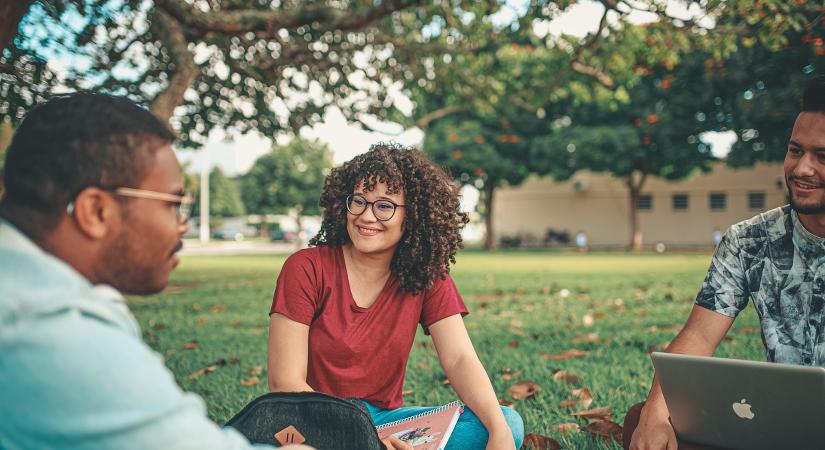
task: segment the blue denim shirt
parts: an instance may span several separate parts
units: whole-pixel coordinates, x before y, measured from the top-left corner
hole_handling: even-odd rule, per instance
[[[159,355],[142,342],[139,327],[122,296],[113,287],[94,286],[67,264],[43,251],[8,222],[0,219],[0,449],[59,449],[63,450],[116,449],[166,450],[171,449],[265,449],[273,447],[250,445],[247,440],[233,429],[221,429],[207,418],[204,403],[198,396],[181,391]]]

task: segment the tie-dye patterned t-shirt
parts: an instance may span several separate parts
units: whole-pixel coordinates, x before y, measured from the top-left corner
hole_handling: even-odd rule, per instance
[[[750,297],[760,319],[763,342],[766,348],[768,361],[802,365],[825,366],[825,264],[825,239],[815,236],[803,227],[795,212],[788,205],[766,212],[732,226],[723,237],[716,250],[706,277],[696,299],[695,304],[732,318],[747,307]]]

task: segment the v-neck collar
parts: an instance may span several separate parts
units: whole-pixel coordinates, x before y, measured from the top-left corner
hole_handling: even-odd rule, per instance
[[[344,285],[344,294],[346,295],[351,308],[355,312],[368,312],[385,299],[388,295],[391,285],[395,278],[395,277],[391,272],[390,274],[373,302],[369,306],[365,307],[358,305],[352,292],[349,280],[345,257],[343,251],[343,246],[340,246],[338,252],[340,270],[340,274],[343,279]]]

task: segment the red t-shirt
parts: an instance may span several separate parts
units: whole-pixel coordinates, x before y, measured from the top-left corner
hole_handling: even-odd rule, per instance
[[[317,391],[341,397],[356,397],[382,408],[394,409],[402,405],[402,389],[407,363],[418,323],[425,328],[442,319],[457,314],[467,315],[467,310],[451,278],[437,279],[432,289],[414,294],[401,292],[398,277],[391,275],[374,303],[368,308],[359,307],[354,301],[349,284],[342,249],[338,247],[319,246],[296,252],[286,260],[278,278],[270,314],[277,313],[310,327],[308,353],[307,383]]]

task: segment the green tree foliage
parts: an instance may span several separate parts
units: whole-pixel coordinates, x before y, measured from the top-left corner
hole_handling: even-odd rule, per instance
[[[296,136],[287,145],[277,145],[268,153],[257,159],[248,173],[241,177],[241,193],[248,212],[258,214],[281,214],[293,211],[297,214],[299,229],[302,215],[320,213],[319,201],[325,178],[332,165],[332,155],[326,145],[316,140],[309,140]]]
[[[209,214],[213,217],[233,217],[242,215],[246,213],[244,204],[241,198],[238,180],[227,177],[220,168],[216,167],[210,171],[209,178]],[[191,216],[196,217],[200,214],[200,197],[198,194],[200,190],[200,180],[198,176],[186,174],[184,181],[186,192],[192,192],[195,197],[195,202]],[[182,170],[186,171],[185,166]]]
[[[789,107],[757,108],[742,99],[747,90],[770,84],[775,89],[760,102],[783,97],[797,98],[804,67],[812,68],[812,58],[825,51],[815,36],[821,35],[821,10],[804,2],[737,0],[704,2],[702,7],[713,24],[670,17],[659,2],[603,2],[604,12],[597,31],[582,38],[539,36],[529,24],[551,15],[546,10],[562,11],[564,5],[538,2],[518,22],[518,26],[500,29],[479,27],[469,45],[486,48],[484,52],[464,52],[452,59],[432,59],[432,75],[408,87],[413,93],[416,123],[428,125],[425,147],[440,163],[450,166],[462,182],[476,183],[474,173],[484,174],[485,181],[505,180],[516,185],[530,173],[550,174],[562,180],[583,169],[610,173],[626,181],[631,205],[630,221],[634,246],[639,246],[635,202],[649,175],[675,180],[708,167],[709,147],[698,138],[702,132],[735,129],[746,144],[758,126],[767,130],[760,135],[787,138],[785,125],[777,125],[776,119],[796,109],[791,100]],[[529,155],[473,144],[472,136],[500,135],[501,123],[515,124],[521,144],[503,146],[515,149],[530,140]],[[645,9],[659,16],[659,20],[639,26],[627,22],[628,11]],[[483,209],[489,219],[492,194],[496,184],[483,184],[488,205]],[[450,142],[450,129],[471,134]],[[741,158],[735,148],[730,160],[752,162],[755,158]],[[750,142],[747,147],[765,148],[767,144]],[[809,46],[796,48],[805,39]],[[724,68],[736,66],[735,74]],[[769,84],[767,73],[774,75]]]
[[[521,113],[522,119],[511,123],[509,119],[487,120],[466,113],[458,113],[434,122],[426,130],[424,147],[432,160],[448,170],[460,184],[471,184],[482,191],[482,205],[481,212],[485,219],[486,229],[485,248],[494,248],[493,235],[492,212],[495,189],[504,185],[519,185],[531,172],[528,137],[535,133],[534,127],[539,124],[533,115]]]
[[[19,120],[27,109],[41,98],[34,94],[50,92],[55,84],[43,82],[51,74],[45,66],[43,49],[67,49],[81,64],[63,80],[70,88],[108,91],[129,96],[172,124],[180,132],[182,145],[194,146],[204,141],[212,128],[233,128],[242,134],[253,129],[268,137],[282,131],[297,131],[302,126],[319,120],[328,106],[337,104],[350,120],[359,120],[365,113],[387,118],[395,108],[388,93],[397,86],[393,82],[421,77],[420,56],[443,52],[442,43],[461,19],[474,15],[480,20],[498,7],[495,2],[402,0],[300,1],[265,2],[257,0],[45,0],[35,2],[23,19],[21,30],[10,51],[2,53],[1,69],[15,69],[0,78],[0,92],[13,92],[0,103],[0,116]],[[35,79],[41,69],[47,73]]]

